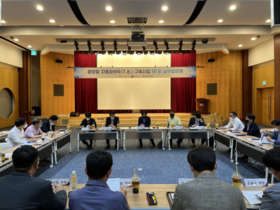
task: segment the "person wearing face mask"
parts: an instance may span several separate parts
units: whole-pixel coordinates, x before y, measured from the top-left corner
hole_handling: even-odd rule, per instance
[[[84,119],[83,120],[80,125],[80,128],[89,127],[91,129],[94,124],[96,129],[97,127],[97,125],[95,119],[91,118],[91,114],[90,112],[86,112],[85,115],[86,118]],[[89,143],[85,140],[82,140],[82,142],[86,145],[88,149],[91,149],[92,147],[92,140],[88,140],[90,141],[90,144],[87,144]]]
[[[111,127],[113,128],[117,127],[117,125],[119,122],[119,117],[115,116],[115,112],[114,111],[110,111],[109,113],[109,117],[106,118],[106,122],[105,126],[107,127]],[[109,149],[110,147],[110,141],[111,140],[107,139],[106,140],[107,145],[105,149]],[[117,147],[117,140],[115,140],[115,150]]]
[[[227,125],[223,127],[220,128],[222,129],[226,129],[234,131],[242,131],[244,129],[244,125],[241,120],[237,117],[237,113],[233,111],[231,112],[230,113],[229,118],[230,120],[228,124],[229,125]]]
[[[41,120],[37,118],[33,118],[35,119],[32,119],[32,125],[29,126],[26,130],[24,134],[24,138],[39,138],[43,135],[47,135],[40,129],[41,127]]]
[[[189,125],[187,126],[191,127],[202,126],[206,126],[206,125],[203,118],[202,118],[200,113],[197,113],[195,117],[190,118]],[[195,139],[191,139],[192,143],[193,143],[193,147],[195,147]],[[202,142],[200,143],[204,144],[204,143],[206,140],[207,139],[202,139]]]
[[[270,138],[269,136],[265,139],[269,142],[271,142],[275,144],[276,145],[280,145],[280,119],[274,119],[271,123],[273,127],[274,131],[272,135],[271,136]]]
[[[274,210],[279,209],[280,205],[280,183],[277,183],[267,188],[263,193],[263,195],[261,201],[261,205],[260,210]],[[278,149],[273,149],[266,151],[262,159],[264,164],[271,172],[276,178],[278,180],[280,180],[280,150]]]
[[[147,111],[144,110],[141,112],[142,116],[143,117],[139,117],[138,122],[138,126],[150,127],[151,123],[150,117],[147,116]],[[143,146],[142,139],[139,139],[139,144],[138,148],[142,148]],[[154,142],[154,139],[150,139],[152,146],[154,147],[156,146]]]
[[[48,119],[50,120],[45,120],[42,125],[41,130],[45,133],[46,133],[52,130],[54,133],[55,131],[55,124],[56,124],[58,119],[57,115],[53,115]],[[57,134],[59,132],[58,130]]]
[[[239,133],[250,136],[252,136],[260,138],[261,136],[260,130],[258,126],[254,121],[255,119],[255,115],[253,114],[247,114],[244,123],[245,121],[245,126],[243,130],[244,131],[239,131]],[[241,157],[239,157],[239,159],[243,159],[244,162],[248,162],[248,156],[244,155]]]
[[[170,118],[167,119],[167,126],[170,127],[173,125],[174,127],[177,126],[181,126],[181,123],[180,118],[175,116],[175,112],[176,111],[172,110],[170,112]],[[177,142],[177,146],[180,147],[181,142],[182,144],[183,139],[178,139]],[[172,139],[170,139],[170,146],[172,146]]]
[[[13,147],[14,147],[21,144],[28,142],[34,142],[38,140],[29,139],[31,140],[26,140],[23,138],[24,134],[24,128],[28,127],[27,126],[27,123],[25,119],[21,118],[20,118],[15,121],[15,125],[10,131],[7,138],[5,139],[7,143],[11,143]]]

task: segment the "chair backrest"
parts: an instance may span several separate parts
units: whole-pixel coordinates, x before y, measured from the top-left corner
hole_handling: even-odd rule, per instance
[[[2,146],[2,151],[4,151],[8,149],[13,147],[11,143],[0,143],[0,150]]]

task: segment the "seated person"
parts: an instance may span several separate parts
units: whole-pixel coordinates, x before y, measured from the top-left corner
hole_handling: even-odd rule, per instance
[[[202,126],[206,126],[206,125],[203,118],[202,118],[200,113],[197,113],[195,117],[190,118],[190,120],[188,126],[191,127]],[[191,139],[192,143],[193,143],[193,147],[195,147],[195,139]],[[207,139],[202,139],[202,142],[200,143],[204,144],[204,143],[206,140]]]
[[[10,131],[6,139],[4,140],[8,143],[11,143],[13,147],[14,147],[27,142],[35,142],[38,140],[34,139],[30,139],[28,140],[23,138],[24,136],[24,128],[28,127],[27,126],[27,123],[25,119],[21,118],[20,118],[15,121],[15,125]]]
[[[254,121],[255,119],[255,115],[253,114],[247,114],[245,120],[245,126],[243,130],[244,131],[239,131],[239,133],[246,135],[252,136],[260,138],[261,136],[260,130],[258,126]],[[243,159],[244,162],[248,162],[248,156],[244,155],[241,157],[239,157],[239,159]]]
[[[272,135],[271,136],[270,138],[269,136],[265,139],[269,142],[271,142],[275,144],[276,145],[280,145],[280,119],[274,119],[271,123],[273,127],[274,131]]]
[[[244,125],[241,120],[237,117],[237,113],[233,111],[232,111],[229,116],[230,121],[229,122],[227,126],[221,127],[221,129],[225,129],[235,131],[242,131],[244,129]]]
[[[280,183],[277,183],[267,188],[264,192],[262,197],[260,210],[274,210],[279,209],[280,205]],[[265,165],[276,178],[279,182],[280,180],[280,150],[278,149],[272,149],[267,151],[266,151],[262,159]]]
[[[112,171],[113,160],[111,154],[105,151],[98,150],[90,153],[86,159],[86,163],[85,172],[88,176],[88,180],[85,187],[71,192],[69,196],[69,209],[74,210],[86,210],[90,209],[99,210],[126,210],[130,209],[129,205],[126,198],[127,193],[126,189],[121,188],[120,192],[116,191],[111,191],[106,183]]]
[[[95,128],[97,128],[97,125],[95,119],[91,118],[91,114],[90,112],[86,112],[85,115],[86,118],[84,119],[83,120],[80,125],[80,128],[84,128],[87,127],[91,129],[94,124]],[[91,149],[92,147],[92,140],[88,140],[90,141],[90,144],[87,144],[89,143],[85,140],[82,140],[82,142],[86,145],[88,149]]]
[[[150,127],[151,123],[150,117],[147,116],[147,111],[143,110],[142,109],[141,115],[142,113],[142,117],[139,117],[138,122],[138,126]],[[142,140],[143,139],[139,139],[139,144],[138,148],[142,148],[143,147]],[[153,139],[150,139],[152,146],[154,147],[156,146]]]
[[[29,126],[26,130],[24,134],[24,138],[39,138],[43,135],[47,135],[40,129],[42,125],[41,122],[41,120],[37,118],[33,118],[35,119],[32,119],[32,125]]]
[[[57,115],[52,115],[49,119],[44,121],[42,125],[41,130],[45,133],[50,132],[48,131],[52,131],[55,132],[55,124],[56,124],[58,119]],[[59,131],[58,131],[55,133],[59,133]]]
[[[175,112],[174,110],[170,110],[170,118],[167,119],[167,127],[171,127],[172,124],[174,127],[177,126],[181,126],[181,123],[180,118],[175,116]],[[178,139],[177,142],[177,146],[180,147],[181,142],[182,144],[183,139]],[[172,139],[170,139],[170,144],[172,147]]]
[[[105,126],[107,127],[111,127],[113,128],[117,127],[117,125],[119,122],[119,117],[115,116],[115,112],[114,111],[110,111],[109,113],[109,117],[106,118],[106,122]],[[106,149],[109,149],[110,147],[110,141],[108,138],[106,141],[107,144]],[[115,148],[117,148],[117,140],[115,140]]]
[[[27,145],[23,146],[18,148],[13,152],[12,158],[13,164],[15,171],[11,174],[0,178],[0,196],[2,201],[1,204],[0,209],[43,209],[60,210],[64,210],[67,200],[67,194],[62,185],[57,185],[53,188],[50,181],[39,178],[33,176],[38,168],[39,159],[38,152],[34,147]]]
[[[246,206],[244,200],[242,192],[236,187],[231,184],[225,182],[221,180],[215,176],[215,172],[217,168],[216,155],[212,148],[204,145],[200,145],[200,146],[193,149],[188,153],[187,158],[190,168],[195,178],[194,180],[178,185],[175,192],[173,205],[172,206],[172,210],[180,210],[185,209],[198,210],[215,209],[220,210],[224,209],[229,210],[246,210]]]

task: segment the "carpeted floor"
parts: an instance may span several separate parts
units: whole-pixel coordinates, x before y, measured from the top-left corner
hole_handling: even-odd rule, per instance
[[[133,169],[136,169],[137,174],[141,177],[141,183],[150,184],[174,184],[178,183],[178,178],[193,178],[193,175],[189,167],[187,160],[187,155],[191,148],[191,146],[186,139],[184,142],[184,148],[179,148],[175,147],[170,151],[150,147],[149,140],[143,140],[145,146],[141,149],[136,148],[138,141],[136,140],[129,141],[126,141],[126,151],[121,150],[117,151],[113,147],[107,151],[111,153],[113,157],[113,170],[110,178],[130,178],[133,174]],[[47,179],[56,178],[68,178],[72,171],[76,171],[78,178],[78,183],[84,183],[88,180],[84,170],[86,157],[91,151],[104,149],[105,145],[105,141],[97,141],[97,145],[91,150],[87,149],[82,143],[82,149],[77,153],[77,132],[73,131],[71,135],[72,143],[72,153],[69,153],[69,145],[66,145],[58,151],[58,164],[49,169],[49,165],[39,168],[35,175],[35,176]],[[231,176],[235,170],[235,164],[230,162],[229,153],[224,145],[218,143],[216,152],[218,167],[216,174],[218,178],[229,183],[232,182]],[[240,174],[245,178],[264,178],[265,174],[263,166],[250,163],[245,163],[240,161],[238,168]],[[111,141],[111,145],[114,146],[114,141]],[[159,140],[155,140],[156,144]],[[266,126],[259,126],[262,128]]]

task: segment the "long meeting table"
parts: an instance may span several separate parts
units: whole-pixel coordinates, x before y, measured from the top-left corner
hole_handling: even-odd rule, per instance
[[[0,143],[5,142],[6,137],[7,138],[9,131],[10,130],[3,130],[5,131],[0,131]]]

